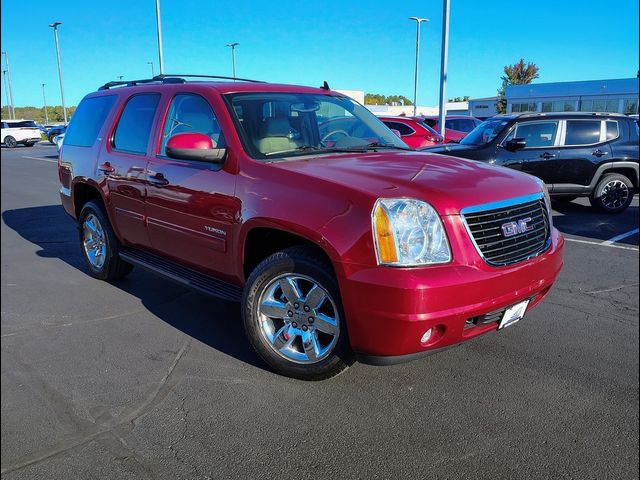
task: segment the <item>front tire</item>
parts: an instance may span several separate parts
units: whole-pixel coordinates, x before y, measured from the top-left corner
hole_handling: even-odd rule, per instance
[[[14,148],[17,146],[17,142],[15,138],[11,136],[7,136],[4,140],[4,143],[7,148]]]
[[[79,234],[82,253],[89,270],[90,275],[98,279],[109,281],[122,278],[132,271],[133,266],[120,258],[119,253],[121,245],[112,228],[102,202],[88,201],[83,207],[79,216]]]
[[[596,209],[604,213],[619,213],[627,209],[633,199],[634,186],[630,179],[623,175],[619,174],[607,174],[599,181],[590,198],[591,205]]]
[[[251,344],[260,357],[276,372],[283,375],[304,380],[322,380],[335,376],[347,368],[352,362],[353,355],[349,346],[345,318],[342,307],[338,286],[330,264],[311,247],[292,247],[276,253],[262,261],[251,274],[245,287],[242,306],[242,315],[245,332]]]

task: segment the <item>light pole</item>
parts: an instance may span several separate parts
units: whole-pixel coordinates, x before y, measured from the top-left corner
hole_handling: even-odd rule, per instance
[[[158,44],[159,66],[160,75],[164,74],[163,48],[162,39],[161,19],[160,6],[160,0],[156,0],[156,14],[157,30]]]
[[[45,124],[49,124],[48,114],[46,98],[45,91],[45,83],[42,83],[42,89],[44,106],[45,114]]]
[[[442,40],[441,65],[440,84],[439,113],[439,127],[441,136],[444,138],[445,134],[446,108],[446,90],[447,68],[449,34],[449,14],[450,0],[443,0],[443,17]]]
[[[118,76],[117,77],[120,82],[121,81],[123,77],[122,75]]]
[[[7,93],[8,91],[8,98],[9,104],[8,106],[10,119],[15,119],[15,110],[12,92],[12,88],[9,63],[8,54],[5,50],[1,53],[5,56],[6,66],[6,75],[8,86]]]
[[[2,70],[6,99],[7,107],[8,111],[9,119],[12,119],[11,114],[11,107],[9,97],[9,91],[7,87],[7,70],[5,69],[6,70]]]
[[[238,42],[235,42],[225,45],[231,48],[232,56],[232,64],[233,76],[235,79],[236,75],[236,68],[235,53],[235,49],[239,44]]]
[[[54,31],[54,36],[56,49],[59,78],[61,98],[63,112],[64,122],[66,124],[68,123],[64,95],[63,77],[61,63],[59,43],[58,34],[58,26],[63,23],[57,21],[49,25]]]
[[[148,61],[147,64],[149,64],[151,67],[152,78],[155,77],[154,69],[154,65],[153,61]]]
[[[414,89],[414,102],[413,115],[416,116],[417,108],[417,95],[419,71],[419,58],[420,36],[420,27],[421,23],[430,21],[426,18],[414,17],[409,17],[409,19],[416,22],[416,53],[415,66]]]

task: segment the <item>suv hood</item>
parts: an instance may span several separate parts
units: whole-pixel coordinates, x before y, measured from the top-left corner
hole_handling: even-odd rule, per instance
[[[424,152],[381,151],[351,154],[305,156],[301,158],[271,163],[274,167],[317,179],[319,184],[326,182],[342,185],[346,190],[354,190],[371,197],[373,202],[379,197],[390,198],[407,197],[427,201],[442,215],[457,215],[462,208],[542,192],[541,185],[535,177],[505,168],[474,161]]]
[[[420,150],[431,153],[438,153],[445,154],[445,156],[447,152],[455,152],[471,150],[476,150],[482,147],[478,145],[463,145],[455,143],[448,143],[448,144],[426,147]]]

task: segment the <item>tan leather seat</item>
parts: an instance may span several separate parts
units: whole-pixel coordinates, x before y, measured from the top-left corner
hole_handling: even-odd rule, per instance
[[[260,137],[257,141],[257,147],[260,152],[264,154],[295,149],[299,146],[298,142],[294,140],[293,136],[294,132],[292,127],[287,118],[279,117],[266,119],[260,130]]]

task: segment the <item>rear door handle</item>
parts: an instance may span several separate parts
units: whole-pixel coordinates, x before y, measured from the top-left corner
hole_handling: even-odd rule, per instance
[[[98,167],[98,170],[101,171],[107,175],[108,175],[115,172],[115,168],[108,162],[105,162]]]
[[[593,150],[592,155],[599,157],[606,155],[608,155],[608,152],[598,149],[594,151]]]
[[[148,182],[157,187],[162,187],[166,186],[170,183],[168,179],[166,179],[162,173],[155,173],[155,174],[148,177]]]
[[[553,154],[548,152],[544,152],[544,153],[540,155],[540,158],[544,159],[548,159],[555,158],[556,156],[556,154]]]

